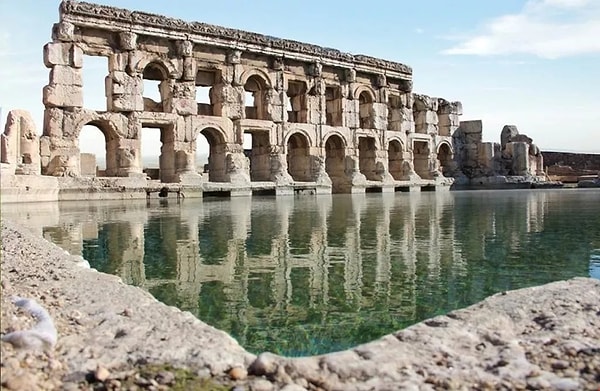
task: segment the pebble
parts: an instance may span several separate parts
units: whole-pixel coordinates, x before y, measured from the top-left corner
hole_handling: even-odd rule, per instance
[[[2,385],[3,387],[9,390],[23,391],[26,390],[37,390],[38,388],[37,383],[34,378],[30,375],[11,375],[4,378]]]
[[[168,371],[160,371],[156,376],[156,380],[158,384],[163,385],[168,385],[172,384],[175,380],[175,376],[172,372]]]
[[[307,391],[306,388],[299,386],[301,385],[293,384],[289,384],[281,388],[281,391]]]
[[[579,390],[580,386],[579,382],[573,379],[566,378],[562,378],[555,381],[551,382],[551,385],[552,389],[559,391],[572,391]]]
[[[229,377],[234,380],[245,380],[248,374],[246,369],[241,367],[233,367],[229,372]]]
[[[94,373],[94,376],[97,381],[103,382],[108,379],[110,375],[110,371],[107,369],[99,365]]]
[[[276,373],[278,367],[275,356],[270,353],[261,353],[251,365],[250,368],[250,373],[260,376],[264,375],[268,375]]]
[[[262,379],[257,379],[250,384],[250,387],[251,391],[270,391],[274,390],[274,385],[270,382],[268,380]]]

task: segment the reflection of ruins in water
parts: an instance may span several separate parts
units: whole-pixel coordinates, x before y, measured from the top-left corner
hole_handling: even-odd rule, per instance
[[[476,197],[458,193],[425,193],[311,197],[241,198],[224,201],[187,200],[180,204],[152,205],[137,201],[12,205],[5,215],[20,214],[20,220],[73,254],[84,255],[94,267],[120,276],[125,282],[143,287],[167,303],[192,312],[216,326],[234,332],[244,346],[252,327],[273,328],[282,321],[307,323],[335,315],[338,323],[355,319],[357,313],[368,310],[379,311],[379,322],[394,324],[433,315],[447,304],[465,305],[466,296],[480,298],[490,294],[499,286],[508,290],[516,277],[498,267],[496,288],[490,287],[490,270],[499,262],[493,253],[508,259],[544,228],[549,203],[559,195],[548,192],[529,193],[507,192],[502,195],[482,192]]]

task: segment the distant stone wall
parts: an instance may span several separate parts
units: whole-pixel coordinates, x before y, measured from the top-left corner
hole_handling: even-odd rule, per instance
[[[577,171],[586,171],[591,170],[596,171],[600,171],[600,154],[571,153],[567,152],[554,152],[544,151],[542,153],[544,157],[544,166],[547,167],[559,165],[560,166],[568,166]]]

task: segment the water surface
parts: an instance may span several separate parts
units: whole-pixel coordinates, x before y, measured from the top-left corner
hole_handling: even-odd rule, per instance
[[[286,355],[309,355],[344,349],[374,339],[427,318],[472,304],[494,293],[579,276],[600,277],[600,190],[560,190],[544,191],[487,191],[469,192],[237,198],[221,200],[147,201],[101,201],[3,205],[2,217],[15,219],[72,253],[82,255],[98,270],[118,275],[128,283],[142,287],[164,302],[191,312],[204,321],[233,335],[246,349],[256,353],[267,350]]]

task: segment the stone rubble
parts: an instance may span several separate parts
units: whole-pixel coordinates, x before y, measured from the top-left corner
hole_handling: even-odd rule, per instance
[[[428,320],[350,350],[313,357],[287,358],[268,353],[255,356],[247,352],[225,333],[205,324],[190,314],[162,304],[141,289],[125,285],[120,279],[85,267],[85,263],[23,228],[3,219],[2,226],[1,334],[32,327],[33,319],[20,314],[10,300],[13,295],[34,299],[48,310],[58,330],[58,341],[54,349],[44,351],[16,350],[8,342],[1,345],[1,380],[3,389],[14,390],[138,389],[163,390],[186,384],[193,389],[238,390],[432,390],[463,389],[496,390],[530,389],[597,390],[600,383],[600,280],[579,278],[498,294],[470,307]]]

